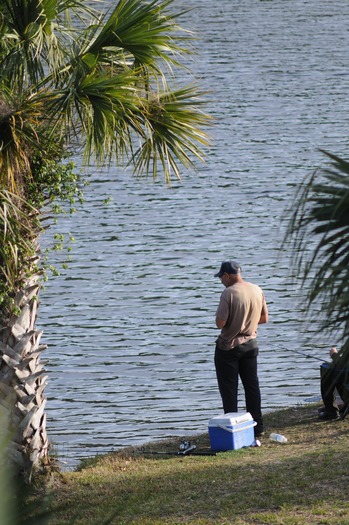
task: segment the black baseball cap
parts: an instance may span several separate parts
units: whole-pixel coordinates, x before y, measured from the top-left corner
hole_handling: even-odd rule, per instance
[[[224,273],[233,274],[237,274],[241,272],[241,268],[240,264],[235,261],[226,261],[221,264],[221,267],[219,271],[219,272],[215,274],[215,277],[221,277]]]

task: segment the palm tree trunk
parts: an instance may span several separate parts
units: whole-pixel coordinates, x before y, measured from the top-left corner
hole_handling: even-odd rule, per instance
[[[40,361],[42,351],[46,349],[46,345],[40,344],[42,332],[36,330],[35,325],[38,307],[39,275],[35,275],[27,282],[25,287],[16,295],[15,299],[18,315],[13,315],[9,318],[2,315],[0,321],[0,406],[1,414],[7,423],[2,422],[0,433],[7,434],[9,458],[11,463],[18,471],[23,472],[30,476],[33,469],[38,468],[47,461],[48,451],[48,440],[46,430],[46,416],[44,412],[46,401],[44,394],[47,376],[43,365]]]

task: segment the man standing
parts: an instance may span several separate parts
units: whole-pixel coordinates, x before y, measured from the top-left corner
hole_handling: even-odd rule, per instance
[[[263,434],[263,422],[261,408],[261,399],[257,369],[258,344],[257,339],[257,325],[268,322],[268,311],[263,292],[259,286],[243,280],[240,265],[234,261],[227,261],[222,263],[220,270],[215,276],[220,278],[225,288],[221,295],[219,304],[216,313],[216,326],[222,330],[216,342],[215,359],[215,365],[219,389],[223,404],[223,408],[225,413],[238,411],[238,382],[240,377],[245,391],[246,409],[251,415],[256,423],[255,432],[256,437]]]

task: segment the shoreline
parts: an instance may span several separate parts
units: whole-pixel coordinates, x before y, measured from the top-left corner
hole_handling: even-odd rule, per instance
[[[46,501],[46,509],[50,512],[49,525],[95,525],[100,522],[115,525],[242,525],[269,525],[273,523],[280,525],[343,525],[348,522],[349,506],[346,489],[349,467],[349,457],[346,453],[349,433],[349,418],[328,422],[320,421],[317,415],[319,404],[307,404],[275,411],[265,416],[265,434],[259,447],[250,447],[218,453],[214,456],[175,456],[168,454],[143,454],[131,447],[112,453],[91,458],[74,472],[58,473],[50,482],[43,493],[34,495],[34,517],[40,513],[40,505]],[[201,450],[209,446],[208,433],[195,435],[195,442]],[[268,434],[273,431],[287,436],[288,442],[283,444],[270,440]],[[177,443],[172,440],[161,442],[161,452],[171,451]],[[146,445],[158,450],[160,446],[159,442]]]
[[[208,427],[206,432],[198,432],[194,431],[189,433],[184,432],[154,439],[151,438],[148,440],[137,443],[123,445],[117,448],[91,454],[79,457],[77,459],[73,456],[63,457],[59,452],[55,453],[53,452],[52,457],[59,466],[59,469],[63,472],[73,472],[80,468],[80,464],[84,464],[95,458],[99,458],[108,455],[121,452],[123,450],[136,449],[146,446],[150,443],[155,445],[163,443],[167,441],[172,442],[175,440],[181,441],[182,439],[192,441],[198,436],[208,435]],[[301,402],[291,405],[274,408],[270,408],[263,411],[263,418],[272,413],[296,408],[300,406],[307,406],[312,404],[321,403],[321,395],[315,395],[306,399]],[[52,447],[53,451],[55,450],[55,445],[53,442]],[[207,428],[208,426],[208,420],[207,421]]]

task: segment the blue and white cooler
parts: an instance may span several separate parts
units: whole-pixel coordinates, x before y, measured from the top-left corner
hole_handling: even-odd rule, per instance
[[[224,451],[240,449],[240,448],[253,445],[255,440],[254,433],[254,428],[256,423],[249,412],[231,412],[211,418],[208,426],[211,450],[214,451]]]

